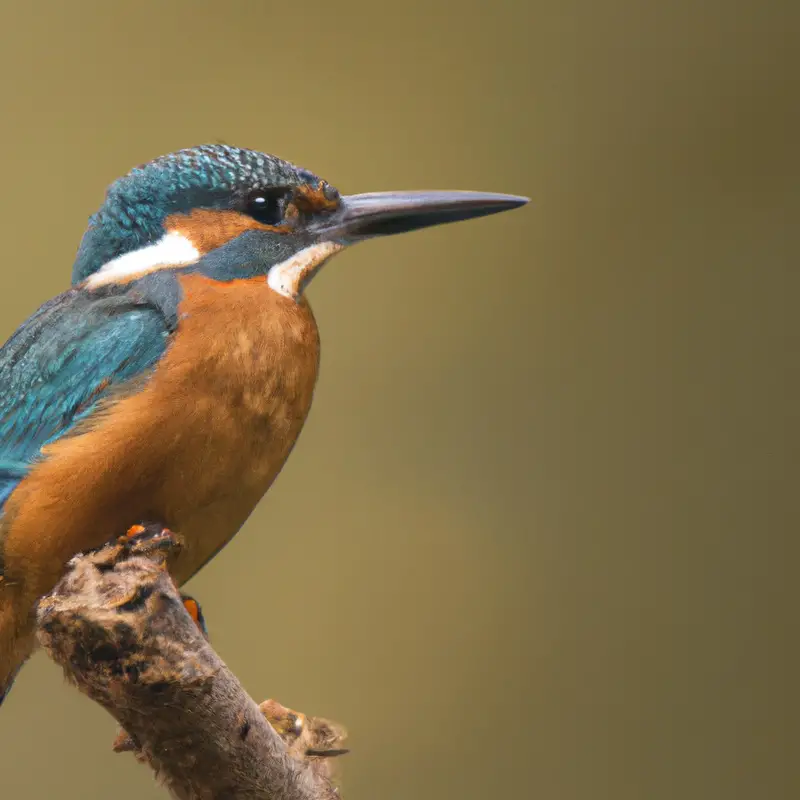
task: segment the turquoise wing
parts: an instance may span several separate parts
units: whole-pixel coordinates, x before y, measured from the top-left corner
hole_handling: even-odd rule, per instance
[[[0,508],[40,455],[42,447],[66,434],[78,421],[91,414],[99,401],[111,390],[152,368],[165,351],[174,322],[164,310],[138,291],[99,296],[80,289],[72,289],[45,304],[17,330],[0,350]]]

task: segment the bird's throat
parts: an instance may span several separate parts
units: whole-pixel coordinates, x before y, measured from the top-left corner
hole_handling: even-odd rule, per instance
[[[289,298],[296,300],[300,297],[305,287],[328,259],[339,251],[343,249],[344,245],[330,241],[316,243],[299,251],[286,260],[272,267],[268,273],[268,284],[275,292]]]

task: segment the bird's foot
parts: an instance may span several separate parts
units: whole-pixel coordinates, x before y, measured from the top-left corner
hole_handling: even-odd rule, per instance
[[[166,566],[167,561],[179,553],[183,545],[181,537],[167,528],[157,523],[144,523],[131,526],[125,534],[117,539],[116,544],[117,548],[116,555],[121,559],[139,556],[150,558]]]
[[[113,569],[116,564],[135,557],[146,557],[165,569],[170,560],[178,555],[183,545],[183,538],[161,525],[148,523],[133,526],[124,534],[95,549],[91,553],[92,562],[100,571]]]
[[[123,559],[138,556],[150,558],[165,567],[168,559],[178,553],[182,546],[182,540],[177,534],[159,524],[153,523],[145,523],[131,526],[124,535],[117,540],[115,553],[117,558]],[[202,633],[208,640],[208,633],[201,607],[197,600],[187,594],[181,593],[181,598],[185,609]]]
[[[200,604],[193,597],[181,592],[181,597],[184,607],[192,619],[203,634],[206,639],[209,639],[208,632],[204,616]]]
[[[152,559],[165,566],[168,559],[178,553],[183,545],[180,537],[170,530],[158,524],[147,523],[131,526],[125,534],[118,540],[117,545],[120,549],[119,554],[122,558],[140,556]],[[189,595],[181,592],[181,598],[185,609],[207,640],[208,633],[201,607],[197,600]]]

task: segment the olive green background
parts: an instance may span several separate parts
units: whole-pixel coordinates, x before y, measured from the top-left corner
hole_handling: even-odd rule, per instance
[[[217,649],[254,695],[343,721],[352,732],[343,788],[345,798],[739,799],[800,797],[797,619],[798,305],[797,217],[800,206],[796,4],[605,0],[371,3],[171,2],[4,4],[0,14],[3,264],[0,326],[5,337],[43,301],[66,287],[78,240],[107,183],[136,164],[177,148],[216,139],[273,152],[317,171],[344,192],[402,188],[465,188],[528,194],[532,205],[500,216],[361,245],[331,262],[309,290],[322,332],[323,365],[312,417],[285,471],[238,538],[189,586],[203,602]],[[116,727],[107,715],[65,684],[41,654],[28,665],[0,715],[0,797],[161,798],[146,768],[109,751]]]

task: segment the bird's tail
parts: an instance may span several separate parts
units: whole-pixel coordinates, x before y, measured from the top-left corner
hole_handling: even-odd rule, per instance
[[[0,707],[8,694],[19,670],[32,652],[35,640],[32,632],[22,631],[19,622],[19,617],[15,612],[14,604],[7,598],[3,598],[2,579],[0,575]]]
[[[2,707],[4,701],[12,687],[17,674],[22,665],[19,665],[14,671],[0,686],[0,707]]]

